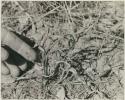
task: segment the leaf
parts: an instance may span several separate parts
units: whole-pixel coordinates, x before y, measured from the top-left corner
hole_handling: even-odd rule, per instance
[[[87,99],[92,98],[93,97],[95,93],[94,92],[89,94],[84,98]]]
[[[77,71],[73,68],[72,67],[68,70],[71,72],[75,75],[77,75]]]
[[[102,92],[104,96],[108,99],[112,99],[111,98],[107,93],[103,92]]]
[[[112,70],[110,69],[107,70],[102,73],[103,74],[99,76],[101,77],[108,77],[110,74]]]

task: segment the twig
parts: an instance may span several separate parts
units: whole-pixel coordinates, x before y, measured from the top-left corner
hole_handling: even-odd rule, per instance
[[[56,7],[50,11],[43,15],[41,17],[39,20],[35,21],[36,23],[40,21],[40,20],[46,16],[47,16],[52,13],[54,13],[52,12],[59,8],[61,7],[59,6],[57,7]]]
[[[36,79],[38,77],[20,77],[15,80],[16,81],[20,81],[25,80]]]
[[[25,12],[27,16],[30,20],[32,24],[32,34],[35,34],[36,32],[36,28],[35,23],[33,19],[28,12]],[[15,4],[19,6],[22,11],[25,11],[25,9],[20,5],[18,1],[15,1]]]

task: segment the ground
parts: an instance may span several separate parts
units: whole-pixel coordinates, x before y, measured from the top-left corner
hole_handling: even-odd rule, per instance
[[[124,60],[124,45],[124,27],[123,23],[124,17],[124,2],[122,1],[115,2],[85,1],[14,1],[2,1],[2,12],[1,24],[5,27],[18,33],[20,37],[23,36],[32,41],[32,48],[37,49],[38,61],[34,62],[34,68],[25,73],[24,77],[19,77],[16,82],[7,84],[1,84],[2,99],[49,99],[56,98],[63,100],[63,98],[72,99],[76,98],[81,99],[91,99],[98,100],[102,99],[117,100],[123,100],[124,89],[123,86]]]

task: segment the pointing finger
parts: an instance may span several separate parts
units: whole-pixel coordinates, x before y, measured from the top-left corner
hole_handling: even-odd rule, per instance
[[[1,34],[2,40],[2,44],[4,44],[8,46],[15,51],[21,55],[26,59],[30,61],[34,61],[36,58],[36,52],[27,44],[23,41],[17,36],[12,32],[11,32],[4,28],[2,28]]]

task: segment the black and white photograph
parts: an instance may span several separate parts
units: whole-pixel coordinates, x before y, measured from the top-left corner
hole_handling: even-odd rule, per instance
[[[29,1],[31,0],[23,1],[20,0],[16,1],[14,0],[10,1],[6,0],[2,0],[1,3],[1,99],[3,100],[14,99],[18,100],[19,99],[35,100],[36,99],[42,100],[46,99],[67,100],[119,100],[124,100],[124,1],[68,1]]]

